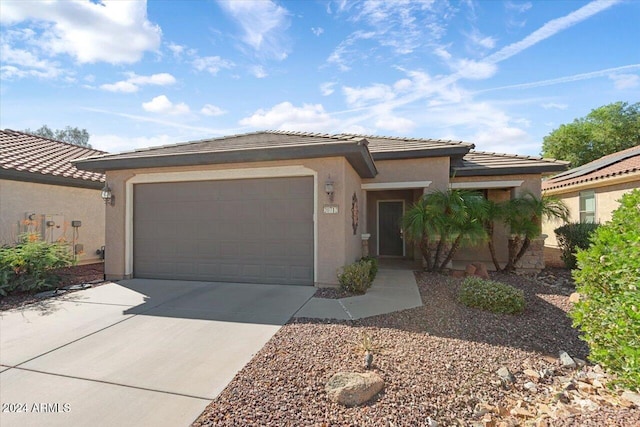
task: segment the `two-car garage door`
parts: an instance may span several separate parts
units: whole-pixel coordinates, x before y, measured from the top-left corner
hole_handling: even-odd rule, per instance
[[[133,260],[134,277],[274,284],[313,284],[314,247],[313,240],[313,177],[288,177],[283,178],[249,179],[138,184],[134,185]]]

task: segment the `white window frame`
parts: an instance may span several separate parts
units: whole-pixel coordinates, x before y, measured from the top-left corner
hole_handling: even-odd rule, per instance
[[[596,194],[594,190],[588,190],[579,192],[579,219],[581,223],[586,223],[590,222],[592,223],[596,223],[596,215],[597,207],[596,198]],[[586,211],[586,200],[593,198],[593,211]],[[592,221],[586,221],[585,219],[587,215],[592,215],[593,217]]]

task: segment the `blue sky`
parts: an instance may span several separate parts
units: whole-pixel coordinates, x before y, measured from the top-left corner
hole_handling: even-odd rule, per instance
[[[336,133],[340,132],[464,140],[475,143],[478,150],[539,155],[542,138],[559,125],[587,114],[591,109],[616,101],[640,101],[640,0],[604,1],[332,1],[56,1],[2,0],[0,7],[0,127],[18,130],[46,125],[56,129],[69,125],[88,129],[93,147],[113,152],[266,129]]]

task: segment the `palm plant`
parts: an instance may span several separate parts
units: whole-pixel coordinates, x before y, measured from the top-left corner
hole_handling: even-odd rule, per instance
[[[505,214],[504,203],[497,203],[488,199],[484,200],[486,206],[483,213],[482,221],[487,237],[487,242],[492,261],[497,272],[501,270],[500,264],[497,258],[496,251],[493,239],[495,227],[495,222],[503,219]]]
[[[509,226],[512,237],[509,239],[508,248],[508,261],[503,271],[514,271],[516,265],[524,255],[530,246],[531,240],[539,236],[541,232],[541,221],[543,217],[549,219],[559,218],[567,221],[569,214],[567,206],[559,198],[544,195],[538,198],[530,192],[526,192],[521,196],[511,199],[504,204],[504,222]]]
[[[420,250],[427,264],[427,271],[441,272],[451,260],[461,245],[469,243],[476,243],[486,238],[486,233],[482,219],[486,214],[487,207],[483,200],[476,193],[464,190],[452,190],[442,191],[438,190],[425,195],[407,211],[403,219],[403,227],[407,238],[417,243]]]

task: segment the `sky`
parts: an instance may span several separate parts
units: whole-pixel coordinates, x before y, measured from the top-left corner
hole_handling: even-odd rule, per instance
[[[113,152],[270,129],[328,133],[348,133],[460,140],[476,144],[476,150],[531,155],[539,155],[543,138],[560,125],[586,115],[593,109],[616,101],[640,102],[640,0],[600,1],[453,1],[437,0],[243,1],[205,0],[175,1],[1,0],[0,5],[0,129],[35,129],[45,124],[56,130],[68,126],[87,129],[93,148]]]

